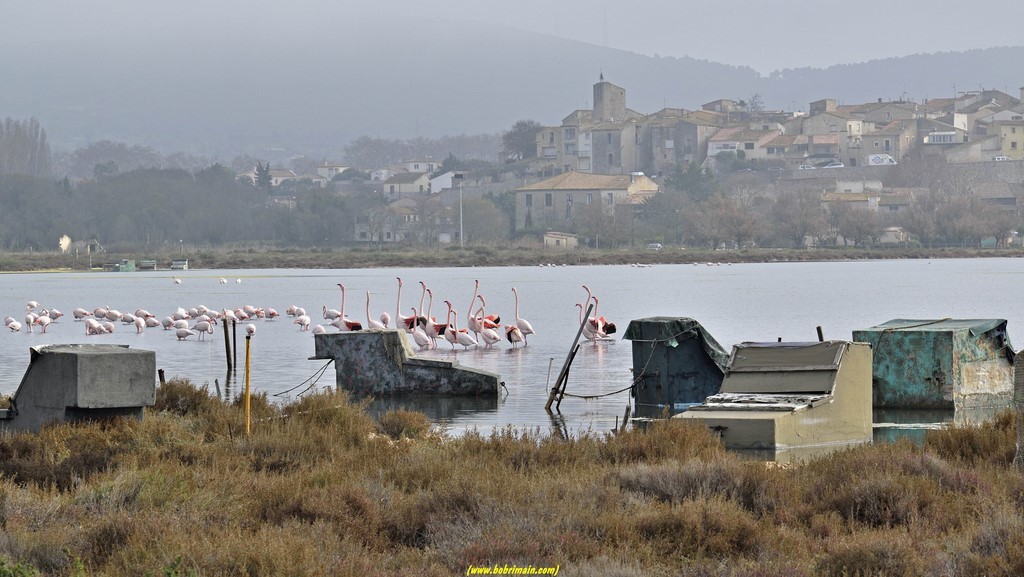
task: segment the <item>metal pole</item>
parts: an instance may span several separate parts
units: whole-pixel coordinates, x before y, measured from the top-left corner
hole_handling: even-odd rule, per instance
[[[460,180],[459,189],[459,198],[460,202],[459,206],[460,210],[460,248],[464,247],[463,219],[463,186]]]
[[[233,366],[237,367],[238,364],[237,359],[237,332],[236,321],[232,320],[231,322],[232,332],[232,344],[234,348]]]
[[[587,308],[583,316],[583,320],[575,337],[565,360],[554,387],[550,391],[549,396],[544,409],[550,413],[551,406],[564,389],[562,385],[563,379],[567,378],[567,372],[578,347],[578,342],[582,334],[584,327],[589,320],[589,316],[594,307],[589,302]]]

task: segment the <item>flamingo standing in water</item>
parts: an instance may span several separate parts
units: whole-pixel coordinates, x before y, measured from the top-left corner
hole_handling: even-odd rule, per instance
[[[478,344],[476,338],[469,334],[468,329],[459,329],[457,326],[457,311],[451,308],[451,303],[446,301],[454,317],[453,323],[450,329],[458,343],[464,346],[464,349],[468,349],[469,346],[473,346]]]
[[[516,348],[519,342],[524,342],[524,336],[518,326],[509,324],[511,325],[506,325],[505,329],[506,339],[512,344],[512,348]]]
[[[458,340],[456,336],[456,331],[453,325],[450,324],[453,311],[450,301],[443,301],[447,304],[448,312],[447,310],[445,328],[442,334],[444,339],[452,345],[452,349],[453,351]]]
[[[342,303],[339,315],[331,324],[335,326],[342,331],[357,331],[362,330],[362,326],[359,322],[348,319],[345,313],[345,299],[346,293],[344,285],[340,283],[338,283],[342,293]]]
[[[366,309],[367,325],[369,329],[383,330],[387,328],[383,322],[371,318],[370,311],[370,292],[368,289],[366,292]]]
[[[445,323],[438,323],[435,318],[430,315],[432,304],[432,291],[428,287],[427,291],[428,297],[428,305],[426,315],[427,322],[424,328],[425,332],[432,339],[433,348],[437,348],[437,338],[444,333],[447,326],[447,318]]]
[[[514,310],[516,323],[515,325],[518,329],[525,345],[529,345],[526,339],[527,335],[532,334],[536,334],[532,326],[527,320],[520,317],[519,314],[519,299],[516,287],[511,287],[515,298],[515,308]]]
[[[422,348],[420,349],[426,349],[430,348],[432,341],[425,331],[424,328],[417,323],[413,328],[412,333],[413,338],[416,344]],[[414,317],[420,318],[417,309],[413,306],[412,310]]]

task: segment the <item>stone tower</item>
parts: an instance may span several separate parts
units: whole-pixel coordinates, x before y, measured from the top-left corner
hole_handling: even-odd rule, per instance
[[[625,90],[604,80],[602,72],[599,82],[593,86],[593,122],[598,123],[618,121],[620,122],[626,120],[626,107]]]

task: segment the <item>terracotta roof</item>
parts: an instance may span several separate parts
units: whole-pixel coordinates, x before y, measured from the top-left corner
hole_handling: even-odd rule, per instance
[[[632,183],[636,192],[641,192],[646,190],[657,191],[658,187],[657,183],[645,176],[632,177],[631,175],[601,175],[571,171],[556,176],[533,184],[522,187],[516,190],[628,190]]]
[[[408,184],[413,183],[422,178],[429,177],[428,173],[419,173],[414,172],[410,173],[401,173],[395,174],[383,182],[386,184]]]
[[[800,137],[799,135],[789,135],[781,134],[764,144],[764,146],[778,147],[781,146],[790,146],[796,144],[796,139]]]
[[[811,143],[816,144],[832,144],[839,145],[839,133],[831,133],[829,134],[814,134],[810,135],[811,139]]]

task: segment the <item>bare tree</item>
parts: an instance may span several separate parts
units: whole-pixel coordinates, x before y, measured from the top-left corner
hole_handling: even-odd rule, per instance
[[[817,192],[809,191],[781,194],[776,201],[772,211],[776,234],[791,241],[795,247],[802,247],[806,237],[814,237],[819,235],[824,223],[824,215],[820,200],[820,196]]]

